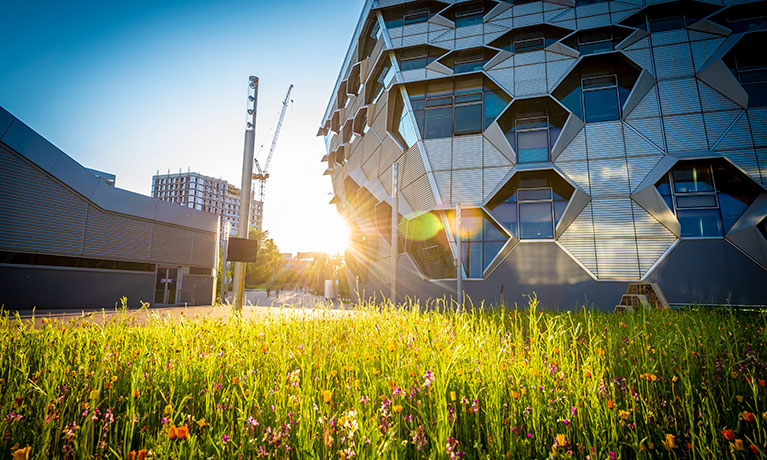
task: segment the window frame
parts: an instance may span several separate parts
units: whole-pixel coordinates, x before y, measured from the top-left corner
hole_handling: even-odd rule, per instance
[[[679,222],[679,213],[680,209],[684,213],[688,211],[708,211],[715,210],[718,218],[718,227],[721,233],[717,236],[710,235],[696,236],[680,236],[680,238],[689,239],[719,239],[724,237],[727,231],[724,227],[724,220],[722,215],[719,197],[719,190],[716,181],[713,166],[709,161],[706,166],[711,179],[712,191],[680,192],[676,191],[674,175],[674,169],[669,170],[666,175],[667,177],[672,205],[672,211]],[[701,206],[679,207],[678,202],[678,197],[712,196],[713,194],[716,206]]]
[[[518,163],[522,164],[535,163],[540,161],[519,161],[519,155],[520,151],[519,142],[519,137],[520,133],[534,133],[542,131],[545,131],[546,135],[547,151],[547,159],[544,161],[551,161],[551,142],[550,125],[548,113],[542,116],[526,117],[518,118],[514,120],[515,125],[514,128],[515,143]],[[538,119],[545,120],[545,126],[530,128],[524,128],[520,129],[519,125],[521,121],[523,122],[527,120],[535,120]]]
[[[581,76],[581,102],[583,109],[584,122],[589,123],[598,123],[612,121],[621,121],[623,115],[619,89],[618,78],[617,74],[594,75],[590,75],[585,77]],[[618,114],[617,120],[609,120],[589,121],[588,108],[586,101],[586,93],[591,92],[604,91],[613,88],[615,97]],[[598,79],[608,77],[613,77],[613,84],[601,86],[587,88],[584,83],[585,81]]]

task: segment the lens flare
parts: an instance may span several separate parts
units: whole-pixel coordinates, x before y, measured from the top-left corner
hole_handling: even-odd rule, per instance
[[[425,213],[408,220],[403,219],[399,225],[399,232],[407,239],[413,241],[424,241],[434,237],[437,233],[443,229],[442,221],[439,217],[432,213]]]

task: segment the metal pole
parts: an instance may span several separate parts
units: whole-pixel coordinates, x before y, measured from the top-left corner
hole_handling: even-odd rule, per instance
[[[238,238],[248,238],[249,228],[249,222],[252,188],[252,173],[253,169],[256,115],[259,78],[254,76],[249,76],[247,111],[243,158],[242,179],[241,181]],[[233,281],[234,301],[236,310],[241,312],[243,304],[245,269],[246,264],[242,262],[235,262]]]
[[[463,298],[462,282],[463,278],[462,255],[461,217],[461,206],[459,202],[456,206],[456,224],[455,222],[456,229],[457,259],[456,267],[457,273],[456,290],[456,294],[458,305],[457,310],[460,310],[462,304]]]
[[[227,255],[228,249],[229,237],[231,226],[230,222],[226,222],[224,228],[224,236],[223,234],[224,242],[223,248],[222,267],[222,272],[220,275],[221,279],[220,296],[222,305],[226,301],[227,287]]]
[[[392,195],[391,234],[391,302],[396,304],[398,296],[398,258],[399,254],[398,239],[399,234],[398,229],[399,218],[398,207],[398,163],[392,163]]]

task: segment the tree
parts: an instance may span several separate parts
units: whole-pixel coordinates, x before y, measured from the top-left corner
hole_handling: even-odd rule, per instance
[[[248,263],[246,269],[245,282],[246,286],[254,286],[262,284],[268,284],[274,281],[275,275],[279,272],[282,267],[284,260],[272,238],[268,237],[268,231],[258,231],[252,227],[249,230],[249,239],[255,239],[259,241],[258,257],[256,263]]]

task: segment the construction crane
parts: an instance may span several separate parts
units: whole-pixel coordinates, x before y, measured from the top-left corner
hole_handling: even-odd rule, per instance
[[[252,178],[258,181],[258,198],[256,202],[256,224],[255,226],[258,231],[262,231],[263,217],[263,211],[266,180],[270,177],[268,172],[281,128],[287,108],[289,102],[293,102],[289,99],[294,84],[291,84],[283,101],[280,114],[278,120],[270,148],[263,169],[257,159],[255,159],[255,166],[257,172],[253,173]]]

